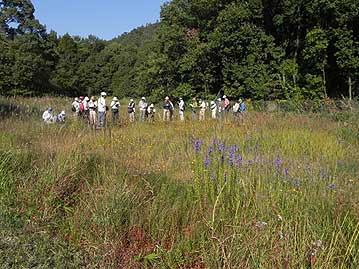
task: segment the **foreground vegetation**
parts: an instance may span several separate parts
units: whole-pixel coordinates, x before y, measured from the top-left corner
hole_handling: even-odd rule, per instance
[[[358,112],[301,115],[279,113],[249,112],[242,125],[212,121],[130,124],[123,119],[122,126],[111,125],[104,131],[91,132],[83,122],[70,119],[63,125],[43,125],[39,116],[42,109],[50,104],[58,111],[68,106],[68,100],[44,99],[17,99],[16,113],[8,114],[0,122],[0,224],[3,228],[0,234],[0,262],[2,267],[75,268],[85,267],[116,268],[358,268],[359,264],[359,200],[358,185],[359,167]],[[10,100],[3,99],[2,106]]]

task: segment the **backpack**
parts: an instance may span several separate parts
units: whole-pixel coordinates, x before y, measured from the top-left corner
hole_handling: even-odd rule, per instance
[[[83,102],[81,102],[80,105],[80,112],[84,112],[85,108]]]
[[[76,108],[73,104],[71,110],[73,111],[71,112],[76,112]]]

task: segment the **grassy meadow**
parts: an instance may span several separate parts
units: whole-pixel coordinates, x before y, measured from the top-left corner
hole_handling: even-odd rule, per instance
[[[0,120],[0,236],[0,268],[359,268],[359,112],[341,112],[316,114],[270,113],[249,111],[242,123],[207,121],[164,122],[157,120],[162,111],[158,109],[155,123],[128,123],[125,105],[121,112],[121,125],[109,123],[106,130],[92,131],[82,122],[71,117],[70,106],[71,100],[55,98],[10,99],[0,98],[2,116]],[[65,108],[68,118],[65,124],[44,125],[41,120],[42,111],[50,104],[57,112]]]

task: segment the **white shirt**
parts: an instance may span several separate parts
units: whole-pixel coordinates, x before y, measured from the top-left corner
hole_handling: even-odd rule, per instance
[[[51,113],[47,110],[43,113],[42,117],[45,123],[49,123],[53,121],[53,114]]]
[[[120,106],[120,105],[119,101],[112,101],[110,105],[113,110],[118,110]]]
[[[79,112],[80,110],[80,105],[78,101],[74,101],[72,104],[73,108],[74,106],[76,110],[75,112]]]
[[[200,106],[201,109],[203,110],[207,109],[205,108],[207,107],[205,102],[203,101]]]
[[[97,105],[96,101],[94,101],[90,100],[88,103],[89,108],[91,109],[95,109],[97,106]]]
[[[100,97],[98,101],[98,112],[106,112],[106,101],[104,97]]]
[[[185,104],[183,100],[182,99],[179,103],[179,109],[180,111],[184,111],[184,108]]]

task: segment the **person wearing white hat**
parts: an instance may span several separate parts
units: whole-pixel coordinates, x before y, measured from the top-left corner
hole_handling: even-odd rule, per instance
[[[230,102],[226,95],[224,95],[223,98],[224,99],[223,104],[223,108],[225,115],[225,121],[227,121],[228,115],[230,108]]]
[[[163,121],[169,121],[171,117],[170,113],[171,107],[171,105],[170,100],[168,96],[166,96],[165,99],[165,101],[163,105]]]
[[[104,128],[106,124],[106,114],[107,108],[106,103],[106,99],[105,99],[107,94],[105,92],[101,92],[101,96],[98,100],[98,120],[99,126],[100,128]]]
[[[216,119],[217,111],[217,105],[215,101],[211,101],[210,103],[211,117],[212,119]]]
[[[83,110],[83,114],[82,114],[84,119],[87,123],[88,125],[89,123],[89,102],[90,100],[88,96],[86,96],[82,102]]]
[[[134,122],[135,120],[135,103],[133,99],[130,99],[130,101],[128,105],[128,109],[129,119],[130,122]]]
[[[56,121],[59,122],[64,122],[65,120],[65,113],[66,115],[65,111],[61,111],[57,116]]]
[[[234,103],[232,110],[233,108],[233,119],[234,121],[238,121],[239,113],[240,105],[239,101],[236,101],[235,104]]]
[[[112,113],[112,120],[114,123],[118,122],[119,116],[119,111],[120,105],[119,101],[117,97],[113,97],[113,100],[112,100],[110,105]]]
[[[153,102],[150,106],[149,105],[147,109],[148,121],[151,123],[153,123],[155,118],[155,113],[156,111],[154,107],[154,106]]]
[[[185,104],[183,98],[180,98],[179,101],[178,105],[179,107],[179,116],[181,121],[184,121],[185,117],[184,118]]]
[[[145,120],[146,112],[148,104],[147,105],[146,98],[144,97],[142,97],[138,104],[139,109],[140,113],[139,118],[140,116],[140,122],[144,122]]]

